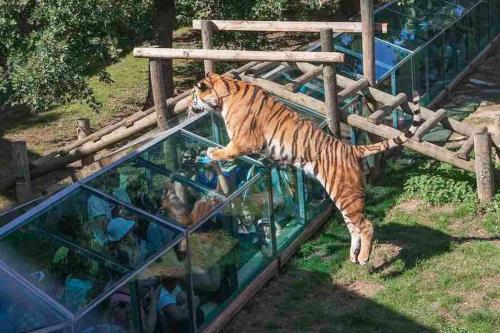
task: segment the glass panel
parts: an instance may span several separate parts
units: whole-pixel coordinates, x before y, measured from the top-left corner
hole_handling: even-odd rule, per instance
[[[186,134],[177,132],[149,149],[140,155],[138,161],[152,168],[155,168],[157,172],[162,173],[169,177],[174,177],[176,181],[181,182],[185,185],[191,188],[195,188],[205,196],[213,196],[218,197],[228,195],[241,186],[245,181],[246,173],[253,165],[241,160],[218,162],[211,161],[206,156],[206,151],[211,145],[197,140],[190,137]],[[171,174],[175,171],[175,175]]]
[[[408,98],[412,98],[413,94],[413,80],[412,59],[404,63],[401,67],[396,70],[396,93],[405,93]]]
[[[444,82],[443,78],[444,72],[443,44],[442,35],[435,39],[427,46],[428,52],[429,69],[429,73],[430,101],[431,101],[443,90],[444,86]]]
[[[75,328],[75,332],[114,332],[118,333],[125,332],[190,332],[192,322],[188,282],[186,254],[177,248],[168,251],[160,258],[143,269],[137,278],[124,285],[79,320]]]
[[[456,41],[455,45],[457,64],[457,71],[460,72],[468,66],[470,60],[469,55],[469,48],[468,44],[469,40],[468,27],[468,17],[464,17],[455,24],[452,30],[455,30],[455,41]]]
[[[4,212],[0,213],[0,227],[4,226],[5,225],[26,212],[30,209],[35,206],[42,201],[43,197],[41,197],[26,203],[18,206]]]
[[[352,78],[357,78],[362,75],[363,71],[362,58],[362,42],[360,34],[354,34],[344,33],[334,38],[334,43],[335,49],[346,54],[346,61],[337,65],[340,72]],[[391,70],[396,65],[410,54],[409,52],[393,46],[388,43],[376,39],[375,42],[376,74],[376,78],[379,79]]]
[[[500,16],[500,0],[490,0],[490,35],[492,38],[496,36],[500,31],[500,20],[498,19]]]
[[[429,82],[429,70],[427,58],[427,54],[428,48],[426,47],[417,52],[414,56],[414,74],[415,86],[416,92],[420,95],[422,103],[424,104],[429,102],[429,90],[428,86]]]
[[[458,73],[457,63],[458,49],[459,46],[456,40],[457,36],[456,35],[457,30],[455,26],[454,26],[449,29],[445,31],[443,36],[444,40],[444,74],[445,84],[449,84],[455,78]]]
[[[327,206],[332,203],[331,199],[322,186],[314,177],[304,176],[305,183],[305,192],[306,214],[307,221],[309,222],[315,219],[319,215],[324,212]]]
[[[204,326],[211,322],[256,276],[260,272],[274,259],[271,221],[269,220],[268,191],[267,182],[262,178],[224,207],[222,211],[204,224],[189,236],[189,251],[194,294],[200,301],[200,306],[197,310],[197,319],[203,312]]]
[[[478,12],[478,8],[476,7],[468,14],[469,20],[468,40],[469,42],[469,57],[471,61],[479,54],[479,44],[480,38],[479,34],[480,28],[481,23],[478,21],[479,17]]]
[[[63,315],[58,313],[55,309],[45,302],[40,299],[36,294],[26,288],[12,276],[3,271],[0,266],[0,332],[26,332],[45,328],[62,323],[67,320]]]
[[[479,49],[482,50],[486,47],[490,40],[489,29],[489,6],[488,1],[483,1],[478,2],[480,3],[477,6],[476,13],[477,17],[478,29]]]
[[[166,247],[180,232],[175,230],[113,202],[99,195],[84,189],[78,189],[45,211],[33,217],[23,226],[0,240],[0,257],[23,276],[74,312],[78,312],[124,275],[143,263],[160,250]]]

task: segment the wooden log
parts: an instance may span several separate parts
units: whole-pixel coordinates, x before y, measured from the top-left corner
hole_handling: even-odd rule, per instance
[[[88,142],[64,155],[52,159],[30,170],[32,179],[46,174],[56,169],[62,168],[68,164],[76,161],[87,155],[92,154],[119,142],[130,137],[138,134],[148,129],[157,125],[156,114],[154,113],[138,120],[131,127],[121,127],[110,133],[102,137],[99,141],[93,142]],[[15,176],[11,176],[0,179],[0,191],[6,190],[12,187],[15,183]],[[181,108],[177,109],[179,113],[185,112],[188,107],[187,99],[184,99]]]
[[[31,179],[30,172],[28,155],[27,150],[27,146],[25,141],[13,141],[12,144],[13,164],[14,170],[14,174],[16,186],[16,197],[18,202],[22,203],[30,200],[33,198],[33,194],[31,186]]]
[[[91,131],[90,122],[88,118],[79,118],[81,119],[77,119],[76,126],[77,124],[77,130],[76,128],[77,136],[78,140],[81,140],[85,138],[90,135],[91,135]],[[94,155],[89,155],[82,158],[81,161],[82,166],[85,166],[93,163],[94,161]]]
[[[475,172],[474,162],[465,161],[454,156],[453,152],[441,147],[428,142],[418,142],[411,139],[402,145],[420,153],[421,153],[435,159],[452,165],[470,172]],[[370,122],[363,117],[352,114],[347,117],[348,124],[387,139],[396,137],[402,134],[402,132],[393,128],[382,124],[376,125]]]
[[[160,129],[164,132],[168,127],[168,120],[172,117],[166,103],[167,99],[164,81],[162,68],[162,64],[160,59],[150,59],[150,66],[151,86],[153,95],[154,105],[156,112],[157,124]]]
[[[475,162],[477,186],[478,196],[480,203],[485,204],[490,203],[494,195],[494,189],[495,185],[494,181],[493,166],[491,162],[491,134],[487,132],[474,134],[474,142]]]
[[[354,83],[349,85],[339,92],[338,95],[339,103],[345,100],[354,96],[364,89],[369,86],[369,83],[367,79],[363,78],[360,79],[354,82]]]
[[[255,77],[259,76],[264,73],[269,71],[280,65],[280,62],[272,62],[267,61],[259,63],[246,71],[246,75],[251,75]]]
[[[439,109],[435,114],[434,116],[426,120],[418,129],[413,138],[418,141],[422,141],[422,139],[429,131],[446,117],[446,110],[442,109]]]
[[[293,82],[288,83],[283,87],[288,90],[292,92],[297,92],[299,88],[299,87],[312,80],[313,79],[317,78],[323,72],[323,68],[320,66],[318,69],[305,73],[297,78],[293,80]]]
[[[212,22],[207,20],[203,20],[202,22],[201,20],[201,27],[202,43],[203,49],[213,49],[213,27]],[[211,73],[215,73],[215,64],[213,60],[204,60],[204,66],[205,74]]]
[[[362,29],[362,42],[363,64],[363,75],[369,82],[371,86],[375,86],[376,82],[375,69],[375,26],[374,17],[373,0],[360,0],[361,13]]]
[[[470,154],[472,151],[474,147],[474,135],[471,135],[462,145],[460,149],[455,154],[456,157],[461,158],[459,159],[469,160]],[[479,128],[478,132],[486,132],[488,128],[484,127],[480,129]]]
[[[500,164],[500,145],[499,145],[495,142],[496,140],[499,144],[500,142],[500,115],[496,115],[495,117],[494,128],[493,133],[494,131],[494,138],[496,157],[496,163],[499,164]]]
[[[328,127],[333,136],[338,139],[341,139],[340,124],[340,110],[338,110],[338,103],[336,79],[336,74],[335,67],[330,64],[324,64],[323,69],[323,76],[325,96],[325,101],[326,119]],[[333,49],[333,30],[330,28],[323,28],[320,30],[321,48],[322,52],[331,52]]]
[[[211,20],[215,30],[226,31],[246,31],[279,32],[319,32],[321,28],[330,28],[335,32],[345,32],[360,33],[362,30],[362,24],[359,22],[310,22],[288,21],[252,21],[230,20]],[[375,25],[378,32],[387,33],[388,23],[379,23]],[[200,31],[202,22],[201,20],[193,20],[193,29]]]
[[[390,113],[395,109],[403,104],[407,102],[407,98],[406,94],[402,93],[399,93],[393,100],[390,104],[386,104],[381,107],[367,118],[371,123],[378,124],[382,119],[382,118]]]
[[[225,61],[269,61],[282,62],[280,61],[327,63],[344,62],[344,54],[337,52],[310,52],[288,51],[253,51],[231,50],[214,50],[192,49],[153,48],[134,48],[133,54],[137,57],[164,59],[178,58],[181,59],[199,59],[203,60],[207,59]]]
[[[451,118],[447,118],[442,121],[442,126],[464,136],[469,137],[479,130],[478,128],[458,121]],[[367,96],[372,98],[382,105],[389,104],[394,100],[395,96],[392,95],[372,87],[368,87],[366,92]],[[356,81],[341,75],[337,75],[337,83],[340,87],[344,88]],[[311,71],[318,66],[312,64],[301,62],[295,62],[293,65],[297,67],[304,72]],[[435,112],[424,107],[420,107],[422,118],[426,120],[434,116]],[[419,107],[410,103],[403,103],[401,106],[404,111],[411,114],[412,109]],[[494,140],[495,145],[500,146],[500,137],[497,141],[496,137]]]

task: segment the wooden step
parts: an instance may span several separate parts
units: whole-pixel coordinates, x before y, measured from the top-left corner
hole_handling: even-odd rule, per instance
[[[354,82],[338,93],[338,97],[339,103],[340,103],[345,100],[356,95],[359,91],[364,89],[368,87],[369,83],[367,79],[363,78],[361,78],[361,79]]]
[[[257,77],[264,73],[269,71],[278,66],[282,63],[280,62],[275,62],[265,61],[258,64],[247,70],[245,74],[250,75]]]
[[[323,66],[319,66],[319,67],[309,72],[305,73],[284,86],[285,88],[286,89],[292,92],[297,92],[298,88],[308,82],[317,77],[321,75],[323,70]]]
[[[456,157],[465,160],[469,160],[470,158],[470,154],[472,151],[474,147],[474,135],[471,135],[463,144],[462,146],[455,154]],[[488,128],[484,127],[477,132],[486,132]]]
[[[417,131],[413,137],[413,139],[420,142],[425,134],[427,133],[434,127],[442,120],[447,117],[446,116],[446,110],[442,109],[440,109],[436,112],[435,112],[434,116],[428,119],[419,127]]]
[[[407,98],[406,94],[402,93],[400,93],[392,100],[390,104],[383,105],[383,106],[372,114],[367,118],[369,122],[376,124],[380,123],[383,117],[384,117],[390,113],[395,109],[403,104],[407,102]]]

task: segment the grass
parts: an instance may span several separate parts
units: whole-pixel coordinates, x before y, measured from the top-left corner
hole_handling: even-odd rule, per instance
[[[228,332],[484,332],[496,332],[500,324],[500,234],[489,227],[485,220],[488,215],[477,214],[468,203],[450,205],[432,206],[415,197],[410,198],[401,186],[415,170],[415,164],[407,166],[395,165],[387,168],[380,185],[369,186],[367,190],[367,213],[375,225],[377,243],[369,265],[363,268],[347,261],[350,241],[348,232],[338,215],[328,222],[317,236],[304,244],[284,273],[258,294],[248,307],[232,321]],[[498,226],[499,220],[487,222]]]

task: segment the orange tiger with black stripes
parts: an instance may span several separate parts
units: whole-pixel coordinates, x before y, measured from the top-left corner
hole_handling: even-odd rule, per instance
[[[370,256],[374,232],[372,224],[365,215],[365,198],[360,159],[396,147],[407,141],[415,132],[421,120],[419,112],[415,110],[413,125],[401,136],[375,144],[359,146],[349,146],[318,128],[310,121],[303,118],[260,88],[250,83],[232,79],[215,74],[208,74],[204,79],[197,83],[192,93],[190,107],[193,112],[204,111],[220,113],[224,120],[230,140],[225,148],[209,148],[206,155],[213,160],[231,160],[246,154],[263,154],[275,161],[302,167],[307,174],[315,177],[324,187],[342,214],[351,236],[350,260],[355,263],[366,264]]]

